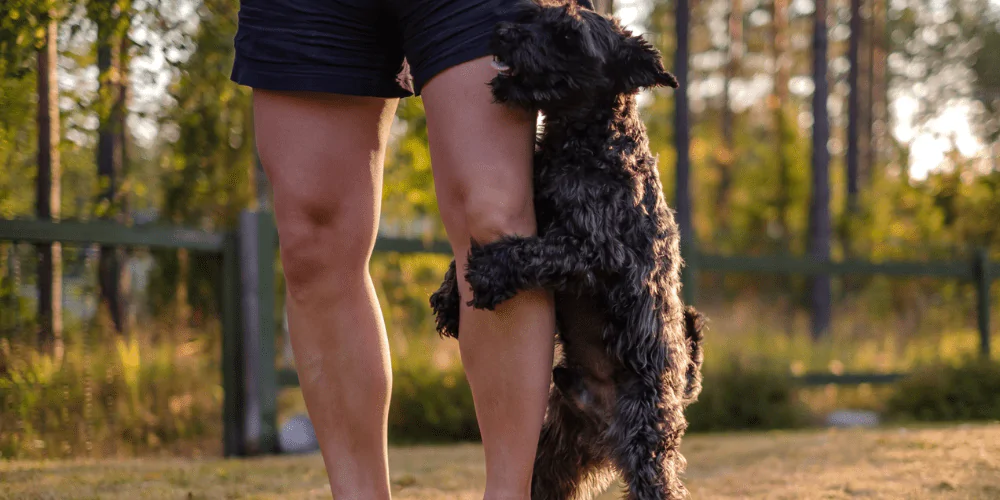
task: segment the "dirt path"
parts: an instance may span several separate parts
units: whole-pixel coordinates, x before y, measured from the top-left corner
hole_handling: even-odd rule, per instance
[[[685,454],[689,459],[688,482],[695,499],[835,499],[860,498],[909,499],[1000,499],[1000,424],[955,426],[944,428],[819,431],[783,433],[689,436],[685,441]],[[156,459],[115,461],[0,462],[0,499],[330,499],[319,456],[238,460],[202,460]],[[480,446],[470,445],[393,448],[389,457],[394,499],[419,500],[478,500],[482,498],[483,466]],[[602,500],[618,498],[613,491],[598,497]]]

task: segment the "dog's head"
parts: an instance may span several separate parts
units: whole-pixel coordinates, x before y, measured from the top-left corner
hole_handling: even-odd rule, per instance
[[[603,96],[633,93],[644,87],[664,86],[677,87],[677,80],[664,69],[659,53],[649,42],[623,28],[617,21],[572,3],[558,5],[540,4],[530,0],[523,0],[512,13],[512,20],[497,23],[491,42],[495,68],[500,72],[490,83],[496,100],[543,111],[585,104]]]

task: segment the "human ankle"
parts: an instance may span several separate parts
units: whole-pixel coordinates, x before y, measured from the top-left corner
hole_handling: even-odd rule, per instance
[[[487,484],[484,494],[484,500],[530,500],[530,484],[522,487],[513,487],[506,484],[503,486],[494,486]]]
[[[530,493],[499,492],[489,492],[489,491],[484,494],[483,500],[530,500]]]

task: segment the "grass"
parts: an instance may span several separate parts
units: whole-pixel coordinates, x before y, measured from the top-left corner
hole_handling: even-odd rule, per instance
[[[221,437],[221,338],[217,317],[195,322],[196,313],[182,320],[184,308],[172,306],[137,324],[127,340],[112,332],[103,316],[88,324],[79,322],[67,325],[65,357],[60,361],[36,352],[33,328],[0,333],[0,459],[125,458],[174,455],[196,458],[217,454]],[[705,374],[711,376],[700,406],[692,408],[702,429],[745,428],[718,422],[755,423],[758,429],[788,426],[756,418],[762,413],[779,414],[758,404],[765,395],[778,395],[782,405],[802,406],[806,423],[819,423],[826,412],[844,407],[884,411],[897,386],[787,388],[746,384],[743,376],[719,378],[731,362],[743,367],[768,367],[781,377],[812,371],[836,373],[855,371],[908,372],[930,362],[960,363],[964,355],[976,351],[977,338],[967,310],[954,306],[953,293],[924,307],[897,311],[860,293],[839,301],[831,334],[819,342],[810,339],[807,313],[787,311],[785,303],[758,296],[719,297],[698,303],[709,318],[705,349]],[[389,331],[394,379],[389,435],[396,444],[472,439],[476,429],[474,409],[462,369],[458,342],[437,338],[426,297],[436,288],[448,259],[444,256],[383,254],[373,261],[373,273]],[[290,415],[306,411],[298,388],[290,388],[279,393],[279,426]],[[733,408],[753,408],[758,414],[734,413]],[[774,379],[750,378],[768,383]]]
[[[931,426],[869,430],[841,430],[695,435],[685,438],[684,451],[689,461],[687,482],[695,499],[840,499],[844,498],[939,499],[1000,499],[1000,423],[985,425]],[[331,498],[320,458],[316,455],[232,460],[210,459],[162,459],[51,461],[0,461],[0,499],[178,499],[228,499]],[[394,499],[481,499],[484,482],[482,450],[476,443],[444,446],[393,447],[389,459]],[[608,491],[599,500],[618,498],[614,491]]]
[[[127,341],[97,325],[88,330],[74,330],[61,363],[34,351],[33,342],[0,340],[0,458],[34,459],[103,458],[173,454],[208,456],[216,452],[221,438],[220,338],[217,321],[197,329],[177,327],[167,318],[139,327]],[[745,367],[765,363],[783,374],[809,371],[907,371],[930,361],[956,362],[966,353],[975,351],[976,334],[960,325],[933,335],[905,337],[888,328],[868,325],[859,333],[851,332],[857,325],[843,324],[825,340],[813,343],[808,337],[806,316],[797,315],[785,331],[774,320],[780,307],[763,309],[751,301],[737,301],[729,308],[705,308],[711,318],[706,339],[705,375],[716,374],[736,356]],[[429,437],[470,439],[474,425],[474,411],[461,370],[458,342],[438,339],[430,326],[404,328],[430,321],[426,305],[399,307],[387,297],[385,314],[395,325],[391,338],[394,374],[393,431],[389,434],[398,442],[427,442]],[[881,411],[895,387],[864,386],[854,387],[823,387],[795,390],[795,397],[813,416],[820,417],[830,410],[847,407]],[[299,389],[288,389],[279,394],[280,423],[291,414],[305,412]],[[745,384],[723,385],[708,384],[725,402],[740,401],[732,391],[733,387],[747,393]],[[717,414],[701,417],[702,423],[717,420]],[[403,273],[398,282],[419,281]]]

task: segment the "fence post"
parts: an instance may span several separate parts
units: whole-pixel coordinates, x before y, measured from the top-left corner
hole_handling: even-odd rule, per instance
[[[259,297],[261,329],[260,346],[258,353],[260,369],[259,391],[261,414],[261,452],[266,453],[278,453],[277,407],[278,389],[276,363],[276,337],[277,324],[275,312],[276,305],[275,266],[277,255],[277,232],[272,212],[261,211],[258,218],[259,289]]]
[[[275,238],[272,221],[269,213],[242,211],[239,221],[240,245],[240,271],[242,280],[243,344],[245,411],[245,439],[249,453],[270,453],[276,451],[276,390],[274,350],[274,288],[273,283],[275,247]]]
[[[240,307],[238,238],[236,233],[226,234],[222,254],[222,280],[220,294],[220,304],[222,315],[222,380],[224,396],[223,411],[223,456],[238,456],[246,453],[244,428],[246,419],[245,408],[245,388],[243,382],[242,343],[240,333]]]
[[[988,251],[985,249],[979,249],[976,254],[974,270],[975,281],[977,289],[977,320],[980,339],[980,354],[988,360],[991,354],[990,340],[990,323],[991,305],[990,290],[992,281]]]

